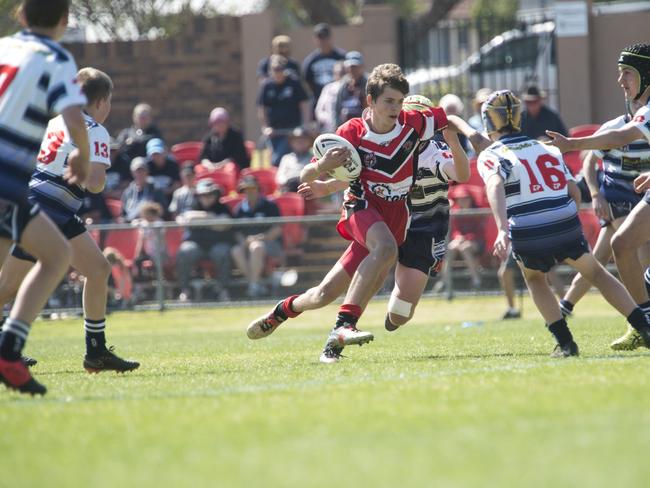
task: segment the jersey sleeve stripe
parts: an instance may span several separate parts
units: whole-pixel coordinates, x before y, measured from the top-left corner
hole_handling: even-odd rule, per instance
[[[45,91],[48,89],[50,81],[50,77],[49,73],[43,73],[39,80],[38,85],[39,88]]]
[[[67,90],[64,84],[59,84],[50,91],[47,98],[47,102],[48,110],[52,111],[53,107],[59,99],[67,94]]]
[[[0,141],[4,141],[9,144],[17,146],[20,148],[28,150],[32,152],[37,153],[40,149],[40,141],[36,141],[32,139],[26,137],[6,127],[0,127]]]
[[[49,115],[43,113],[34,106],[29,106],[25,112],[24,118],[34,123],[46,127],[50,119]]]

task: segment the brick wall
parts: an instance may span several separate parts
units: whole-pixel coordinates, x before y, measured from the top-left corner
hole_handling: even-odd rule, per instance
[[[242,103],[243,97],[241,50],[241,18],[220,16],[211,19],[196,18],[183,34],[171,39],[148,41],[84,44],[70,44],[66,46],[75,56],[79,67],[91,66],[107,72],[113,79],[115,86],[112,112],[106,124],[112,136],[116,136],[121,129],[130,125],[133,106],[141,101],[153,105],[156,121],[169,145],[183,141],[200,139],[207,131],[206,123],[210,110],[217,105],[223,106],[230,110],[233,123],[236,127],[242,127],[243,111]]]

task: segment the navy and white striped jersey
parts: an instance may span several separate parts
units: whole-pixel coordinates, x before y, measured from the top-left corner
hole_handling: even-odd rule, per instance
[[[426,232],[435,232],[441,223],[447,224],[449,217],[448,185],[449,179],[447,169],[453,167],[453,157],[447,145],[443,142],[432,140],[420,143],[427,146],[418,156],[418,168],[415,183],[410,192],[410,208],[412,213],[409,231]]]
[[[640,108],[635,114],[631,122],[628,122],[638,128],[643,134],[646,140],[650,143],[650,100],[648,104]]]
[[[641,200],[642,196],[634,191],[633,181],[641,172],[650,171],[650,143],[644,139],[640,139],[626,146],[609,150],[597,150],[593,152],[603,161],[604,178],[601,184],[601,191],[605,199],[609,202],[629,202],[636,204]],[[601,133],[606,130],[620,128],[627,124],[632,118],[628,115],[623,115],[603,124],[595,134]]]
[[[30,191],[30,199],[38,203],[55,222],[67,221],[81,209],[84,196],[84,189],[78,185],[69,185],[63,178],[69,155],[76,147],[69,133],[62,116],[59,115],[50,121],[39,152],[37,166],[29,183]],[[106,129],[90,116],[84,113],[84,118],[87,129],[90,148],[90,164],[103,164],[110,168],[110,137]]]
[[[529,252],[552,251],[574,242],[583,236],[575,202],[568,194],[567,181],[574,179],[566,166],[558,149],[521,135],[509,135],[495,142],[480,154],[478,161],[479,173],[485,182],[495,174],[499,174],[504,180],[510,239],[516,252]]]
[[[23,31],[12,36],[0,38],[0,171],[10,172],[27,181],[33,170],[44,132],[49,120],[56,114],[71,106],[86,104],[86,99],[76,81],[77,67],[71,54],[50,38],[27,31]]]

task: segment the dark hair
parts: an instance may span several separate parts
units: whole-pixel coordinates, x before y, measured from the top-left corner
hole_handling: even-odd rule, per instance
[[[406,96],[409,91],[409,84],[401,69],[398,65],[388,63],[376,66],[372,71],[368,79],[366,87],[366,91],[374,101],[381,95],[387,86],[399,91]]]
[[[70,0],[23,0],[19,10],[24,16],[26,22],[29,27],[38,27],[51,28],[59,24],[60,20],[69,13],[70,7]]]
[[[90,67],[86,67],[78,71],[77,78],[82,91],[88,100],[89,105],[109,97],[113,90],[113,84],[111,78],[105,73],[97,69]]]

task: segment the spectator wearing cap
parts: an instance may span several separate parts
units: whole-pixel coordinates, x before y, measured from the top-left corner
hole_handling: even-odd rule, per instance
[[[533,139],[547,140],[546,130],[554,131],[562,134],[568,137],[568,132],[566,126],[557,112],[545,105],[546,94],[534,85],[527,88],[522,98],[526,107],[522,112],[521,126],[523,134]]]
[[[320,95],[323,87],[334,80],[333,71],[334,63],[345,60],[345,51],[335,47],[333,43],[330,25],[323,23],[315,25],[313,32],[313,38],[317,47],[305,59],[303,63],[303,72],[305,81],[312,94],[313,100],[312,110],[314,110]]]
[[[235,233],[236,243],[232,250],[232,256],[237,266],[247,279],[248,285],[247,293],[249,297],[254,298],[264,295],[268,292],[261,283],[262,275],[267,257],[272,257],[282,260],[284,256],[283,248],[281,243],[282,227],[276,224],[262,224],[264,218],[280,216],[280,211],[276,204],[262,196],[256,178],[250,175],[241,179],[237,188],[245,196],[235,214],[235,218],[253,218],[260,219],[261,223],[237,228]]]
[[[297,61],[291,58],[291,38],[286,35],[278,35],[273,38],[271,45],[271,55],[275,54],[283,56],[287,59],[287,69],[289,76],[295,77],[296,79],[300,79],[300,67]],[[261,81],[268,77],[269,75],[270,56],[264,58],[258,63],[257,72],[257,78]]]
[[[150,181],[153,183],[155,188],[166,196],[169,202],[173,193],[180,185],[180,177],[178,163],[168,152],[162,139],[156,138],[149,140],[146,146],[147,160]]]
[[[230,299],[227,287],[231,273],[231,250],[233,242],[233,236],[229,225],[222,224],[217,226],[213,225],[204,227],[188,227],[185,232],[176,259],[176,269],[181,291],[179,298],[182,302],[191,299],[190,281],[192,273],[197,265],[202,260],[209,259],[213,264],[218,276],[216,287],[219,299],[224,300]],[[202,179],[197,182],[195,191],[196,197],[191,208],[180,214],[176,219],[177,223],[185,224],[207,219],[222,218],[232,218],[230,209],[219,201],[223,190],[209,179]]]
[[[339,126],[348,120],[361,116],[363,111],[367,107],[366,94],[366,85],[368,77],[364,69],[364,62],[362,54],[357,51],[350,51],[345,56],[344,65],[346,72],[340,82],[334,109],[336,126]]]
[[[276,183],[282,192],[296,192],[300,183],[300,175],[303,168],[311,161],[312,155],[311,150],[313,139],[309,133],[303,128],[296,128],[289,136],[289,144],[291,148],[291,152],[282,157],[276,175]]]
[[[210,170],[217,169],[225,163],[231,161],[235,162],[240,169],[249,167],[250,163],[250,159],[246,150],[242,134],[231,126],[229,113],[224,107],[215,107],[210,114],[208,124],[209,122],[210,132],[204,136],[202,141],[203,145],[200,157],[201,164]]]
[[[153,122],[153,111],[151,105],[144,103],[140,103],[135,106],[133,110],[132,118],[133,126],[121,130],[116,140],[116,148],[111,154],[113,170],[119,172],[122,181],[130,181],[129,166],[134,157],[146,157],[146,145],[149,140],[155,138],[164,139],[160,130]]]
[[[195,174],[193,161],[186,161],[181,165],[180,176],[182,185],[174,191],[171,202],[168,208],[169,213],[174,219],[179,215],[192,208],[195,201],[195,189],[194,180]]]
[[[341,60],[335,63],[333,70],[334,80],[323,87],[315,108],[315,117],[320,133],[334,133],[337,127],[336,123],[335,108],[340,87],[340,81],[345,73],[344,63]]]
[[[143,157],[135,157],[131,163],[130,167],[133,180],[124,191],[121,198],[122,204],[122,220],[126,222],[131,222],[139,217],[140,211],[140,207],[143,202],[158,202],[163,208],[167,208],[166,198],[164,194],[155,188],[154,184],[149,179],[149,174],[147,160]]]
[[[263,133],[268,139],[272,154],[271,159],[273,166],[278,166],[281,158],[290,151],[288,140],[288,135],[293,129],[302,125],[303,119],[303,112],[306,112],[306,105],[307,95],[301,83],[296,79],[286,76],[286,58],[278,55],[272,55],[270,63],[271,77],[262,83],[258,96],[258,115],[263,127]]]

